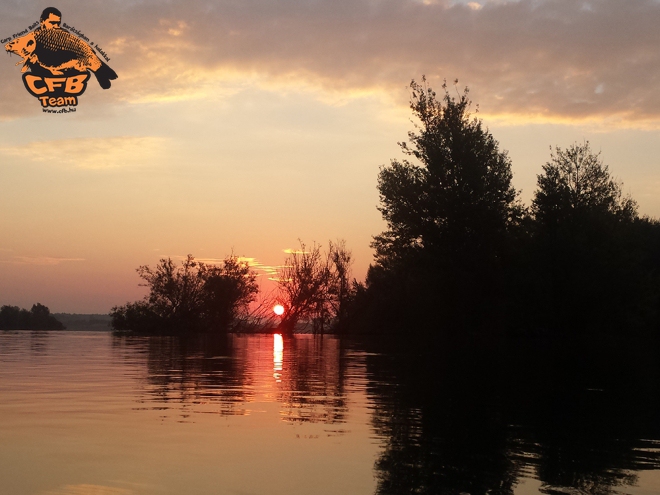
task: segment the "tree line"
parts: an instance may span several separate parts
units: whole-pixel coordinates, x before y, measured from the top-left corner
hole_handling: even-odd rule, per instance
[[[114,308],[111,312],[114,329],[156,332],[163,330],[224,329],[278,325],[281,330],[291,332],[304,321],[316,331],[402,333],[423,337],[470,332],[514,332],[566,335],[596,332],[653,331],[660,325],[660,222],[639,214],[636,201],[622,193],[622,184],[614,179],[600,156],[587,141],[551,149],[549,161],[542,166],[531,206],[524,205],[513,185],[512,161],[479,118],[472,114],[468,89],[453,96],[445,82],[439,95],[423,80],[410,82],[411,108],[416,123],[406,142],[399,143],[406,158],[382,167],[378,176],[379,208],[388,228],[373,238],[374,260],[363,283],[351,278],[352,257],[343,240],[329,244],[327,249],[315,243],[291,252],[277,275],[277,290],[257,303],[256,275],[248,263],[232,255],[219,266],[208,266],[189,256],[179,267],[170,259],[161,259],[157,268],[139,267],[137,272],[151,291],[144,300]],[[282,305],[283,316],[274,322],[270,312],[273,305]]]
[[[388,229],[374,238],[375,262],[367,273],[361,324],[383,331],[405,328],[413,334],[510,331],[575,335],[596,332],[624,332],[657,328],[660,305],[660,222],[639,215],[636,202],[622,193],[622,184],[613,178],[599,153],[593,151],[588,142],[570,144],[566,149],[555,147],[538,177],[531,207],[524,206],[512,184],[511,160],[479,119],[471,114],[467,87],[457,98],[451,95],[445,82],[442,94],[437,95],[423,78],[421,83],[411,81],[411,108],[419,123],[401,148],[412,160],[394,160],[380,170],[378,181],[382,214]]]
[[[345,325],[352,293],[350,275],[352,256],[342,239],[334,243],[329,241],[328,249],[314,242],[310,247],[300,240],[299,249],[292,250],[278,272],[275,292],[264,295],[257,301],[259,290],[257,275],[248,262],[232,254],[217,265],[200,262],[190,255],[178,265],[171,258],[161,259],[155,268],[140,266],[136,271],[150,291],[143,300],[111,308],[111,325],[116,331],[146,333],[186,333],[204,331],[256,330],[275,327],[286,334],[308,326],[316,333]],[[273,312],[273,307],[281,306],[282,315],[276,316]]]
[[[30,310],[24,309],[17,306],[3,305],[0,309],[0,330],[64,330],[65,326],[51,314],[49,308],[39,303],[35,303]]]

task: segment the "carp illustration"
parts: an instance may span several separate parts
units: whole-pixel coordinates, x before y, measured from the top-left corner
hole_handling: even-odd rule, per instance
[[[91,47],[78,37],[61,28],[47,29],[39,28],[34,31],[18,38],[5,45],[5,51],[18,55],[23,58],[15,65],[24,64],[20,72],[25,72],[29,69],[39,66],[49,71],[53,75],[61,75],[68,70],[80,72],[91,70],[95,75],[102,89],[110,89],[111,81],[118,77],[114,70],[99,58]]]

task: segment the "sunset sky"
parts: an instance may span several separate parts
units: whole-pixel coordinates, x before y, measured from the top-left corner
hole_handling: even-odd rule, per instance
[[[431,86],[439,90],[444,78],[467,87],[481,118],[512,159],[515,185],[528,205],[541,167],[550,158],[550,148],[588,140],[639,205],[641,214],[660,216],[660,2],[651,0],[544,1],[294,0],[158,1],[146,0],[62,1],[55,3],[10,0],[0,4],[0,39],[28,28],[49,4],[62,10],[63,20],[103,48],[119,78],[105,91],[92,78],[73,115],[43,114],[38,101],[23,88],[18,57],[5,55],[0,69],[0,303],[28,307],[39,301],[54,312],[107,313],[111,307],[145,295],[134,268],[168,256],[181,257],[189,253],[206,260],[220,259],[232,252],[252,259],[266,280],[268,268],[282,263],[299,238],[308,243],[344,238],[355,258],[354,275],[362,280],[372,259],[371,238],[385,228],[378,211],[377,175],[379,167],[403,156],[397,144],[412,130],[408,84],[425,74]]]

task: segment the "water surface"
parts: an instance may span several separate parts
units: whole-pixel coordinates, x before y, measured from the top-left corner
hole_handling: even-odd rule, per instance
[[[298,494],[516,493],[660,493],[660,447],[659,385],[657,365],[648,357],[606,353],[591,361],[525,351],[513,354],[446,349],[441,352],[401,352],[398,346],[329,337],[260,335],[186,339],[165,337],[121,338],[98,332],[24,332],[0,332],[0,493],[21,495]]]

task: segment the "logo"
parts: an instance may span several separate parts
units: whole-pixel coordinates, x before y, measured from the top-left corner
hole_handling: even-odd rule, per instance
[[[117,74],[106,64],[110,59],[101,48],[93,43],[81,32],[61,21],[62,13],[54,7],[48,7],[43,12],[40,19],[24,31],[17,33],[2,41],[5,45],[5,51],[23,57],[16,65],[22,64],[23,82],[27,91],[39,101],[44,112],[65,113],[73,111],[78,104],[79,98],[85,91],[92,72],[102,89],[109,89],[112,81],[118,78]],[[97,55],[94,46],[103,60]]]

